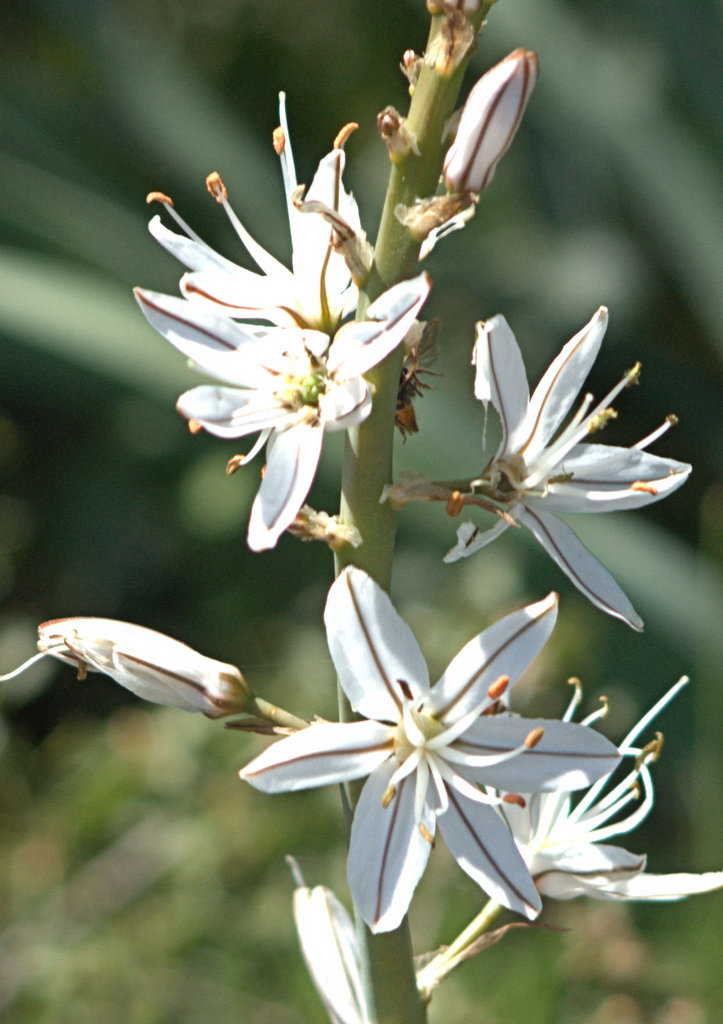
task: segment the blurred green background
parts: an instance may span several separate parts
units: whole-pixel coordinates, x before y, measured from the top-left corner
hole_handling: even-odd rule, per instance
[[[373,118],[384,105],[406,106],[401,53],[424,46],[427,17],[422,0],[205,0],[5,0],[0,27],[0,667],[7,672],[32,652],[38,622],[67,615],[107,615],[157,628],[242,668],[257,690],[304,715],[334,715],[333,677],[320,620],[332,566],[326,551],[284,537],[272,554],[250,554],[244,528],[260,464],[226,478],[234,445],[190,434],[172,408],[179,391],[198,379],[138,313],[129,290],[134,284],[175,292],[180,269],[147,233],[146,192],[164,190],[203,237],[234,259],[243,259],[237,241],[203,186],[206,173],[219,170],[239,215],[264,246],[289,258],[280,173],[270,143],[280,89],[286,90],[299,179],[307,183],[342,123],[357,120],[346,175],[373,238],[388,166]],[[444,317],[435,387],[416,407],[422,433],[399,446],[399,467],[464,476],[483,464],[481,407],[471,398],[473,321],[503,311],[521,340],[533,384],[556,352],[602,302],[611,308],[611,326],[588,386],[602,395],[637,358],[643,362],[642,386],[624,394],[606,441],[631,444],[675,411],[681,422],[655,450],[695,464],[686,488],[644,514],[580,518],[573,525],[627,589],[647,625],[641,638],[584,603],[541,552],[515,531],[469,561],[442,566],[456,526],[437,508],[410,508],[401,515],[394,598],[421,638],[434,675],[469,637],[508,610],[558,588],[563,608],[554,639],[517,690],[519,710],[560,714],[573,673],[583,679],[589,710],[602,692],[613,702],[604,729],[617,738],[684,671],[693,683],[660,718],[667,745],[656,775],[660,803],[629,843],[656,872],[720,867],[721,581],[720,387],[723,346],[720,9],[714,3],[664,0],[500,0],[491,14],[469,79],[518,45],[539,51],[540,80],[520,134],[467,230],[441,243],[426,263],[436,285],[426,312]],[[0,1017],[9,1024],[295,1024],[326,1019],[297,954],[290,912],[292,884],[283,855],[295,854],[310,885],[324,880],[347,902],[336,792],[267,798],[240,784],[235,772],[263,743],[178,711],[143,706],[102,676],[78,683],[70,670],[47,662],[3,689],[0,725]],[[721,1020],[721,897],[717,895],[675,905],[626,907],[578,902],[547,906],[543,921],[570,930],[515,933],[458,972],[431,1006],[432,1023],[693,1024]],[[418,952],[450,940],[482,903],[480,891],[451,864],[440,843],[412,908]],[[341,439],[332,437],[311,499],[314,506],[336,510]]]

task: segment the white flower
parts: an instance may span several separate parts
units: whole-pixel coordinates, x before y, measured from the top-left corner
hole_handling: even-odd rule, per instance
[[[242,243],[261,272],[249,271],[220,255],[200,239],[174,209],[171,200],[161,193],[150,193],[148,201],[160,200],[185,233],[181,235],[167,229],[158,216],[150,221],[149,228],[154,237],[190,271],[180,281],[182,295],[228,317],[243,320],[265,320],[281,326],[302,326],[333,334],[342,319],[356,308],[357,290],[347,263],[368,262],[371,254],[360,226],[356,201],[345,190],[341,181],[345,160],[343,145],[355,125],[349,125],[339,133],[334,147],[320,163],[305,201],[301,202],[286,120],[285,95],[280,93],[280,126],[274,134],[274,145],[280,157],[293,247],[292,269],[288,269],[251,237],[227,201],[227,193],[217,173],[207,179],[208,190],[223,206]],[[353,262],[349,255],[352,249],[357,257]]]
[[[476,365],[475,395],[486,405],[490,401],[500,416],[503,436],[498,450],[478,480],[471,481],[474,493],[491,499],[509,514],[484,533],[467,521],[458,529],[458,543],[444,559],[451,562],[479,550],[507,528],[510,519],[526,526],[573,583],[594,604],[639,631],[644,625],[621,588],[558,515],[564,513],[600,512],[637,508],[665,497],[683,484],[691,469],[689,465],[649,454],[644,450],[676,421],[671,416],[662,427],[629,448],[582,443],[615,414],[608,406],[638,376],[639,366],[634,367],[604,399],[592,408],[593,395],[586,395],[578,411],[560,434],[556,433],[575,400],[599,350],[607,324],[607,310],[601,306],[588,324],[567,343],[544,375],[531,398],[519,346],[504,317],[498,316],[478,325],[473,361]]]
[[[102,672],[133,693],[148,701],[192,711],[199,711],[211,719],[243,712],[246,708],[251,692],[238,668],[202,655],[186,645],[152,629],[120,621],[93,617],[78,617],[53,620],[41,624],[38,629],[38,647],[40,652],[19,668],[0,679],[9,679],[23,671],[32,663],[45,656],[52,656],[76,667],[81,679],[87,671]]]
[[[365,420],[372,408],[372,392],[362,375],[386,356],[403,341],[432,285],[426,273],[391,287],[369,306],[366,320],[350,322],[339,328],[332,339],[320,331],[298,328],[251,328],[181,299],[136,288],[136,298],[149,323],[203,371],[232,386],[199,386],[181,395],[176,408],[194,424],[221,438],[236,438],[260,431],[258,440],[244,460],[235,460],[235,466],[252,458],[268,440],[266,470],[251,512],[247,542],[254,551],[272,548],[304,503],[316,472],[325,430],[345,430]]]
[[[477,788],[480,782],[513,792],[579,788],[613,769],[619,759],[615,747],[597,733],[573,724],[489,713],[509,685],[525,670],[553,630],[557,608],[556,594],[508,616],[474,638],[454,658],[439,681],[430,688],[427,668],[416,640],[379,586],[360,569],[347,568],[330,589],[325,614],[328,644],[342,686],[353,708],[363,717],[350,723],[317,723],[273,745],[243,769],[240,776],[265,792],[281,792],[350,781],[368,776],[355,811],[350,840],[348,877],[354,903],[373,932],[395,929],[404,916],[433,844],[437,821],[447,845],[463,869],[497,901],[532,918],[541,908],[538,894],[505,825],[489,804],[497,801]]]
[[[682,873],[658,875],[645,873],[646,856],[632,854],[623,848],[605,844],[605,840],[631,831],[649,814],[653,804],[653,785],[649,766],[659,754],[662,736],[641,749],[633,745],[637,737],[688,681],[683,676],[636,725],[620,746],[621,754],[635,758],[634,766],[621,781],[611,786],[609,778],[598,781],[576,802],[566,793],[534,794],[524,807],[501,803],[497,808],[507,823],[540,893],[544,896],[565,900],[584,895],[603,900],[674,900],[723,886],[723,871],[698,874]],[[569,720],[579,700],[579,689],[564,719]],[[588,717],[583,724],[589,726],[603,711]],[[627,814],[631,804],[637,805]]]
[[[537,80],[538,68],[537,54],[521,49],[517,49],[483,75],[472,89],[464,105],[454,141],[447,153],[444,162],[445,183],[450,192],[461,193],[467,191],[478,193],[492,181],[498,163],[512,143]]]
[[[305,887],[299,875],[299,887],[294,891],[293,912],[302,953],[310,975],[333,1024],[369,1024],[371,1018],[366,1008],[362,976],[360,952],[353,922],[346,910],[330,889],[324,886]],[[296,866],[292,863],[292,870],[297,874]]]

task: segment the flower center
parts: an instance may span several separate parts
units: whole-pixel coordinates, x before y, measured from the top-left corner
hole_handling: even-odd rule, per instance
[[[410,707],[409,712],[414,728],[407,728],[404,717],[400,722],[395,731],[394,740],[394,753],[402,764],[415,750],[426,747],[426,742],[443,731],[445,727],[440,721],[433,716]]]
[[[321,369],[317,370],[309,368],[309,372],[302,374],[288,374],[283,377],[283,384],[275,391],[275,398],[289,408],[295,410],[318,407],[320,398],[329,389],[325,373]]]

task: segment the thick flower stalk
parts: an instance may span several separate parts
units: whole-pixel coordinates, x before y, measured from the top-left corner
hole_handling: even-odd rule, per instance
[[[364,421],[372,408],[372,390],[362,375],[400,345],[426,298],[431,285],[426,273],[389,289],[367,309],[367,319],[343,324],[332,337],[316,330],[287,327],[253,329],[172,296],[136,289],[136,298],[148,321],[198,368],[224,382],[224,386],[199,386],[183,394],[176,405],[192,426],[222,438],[236,438],[258,432],[258,439],[247,456],[231,461],[234,469],[251,459],[267,443],[265,472],[250,514],[248,546],[257,551],[272,548],[303,506],[316,472],[325,431],[345,430]]]
[[[202,655],[181,642],[148,628],[116,620],[90,617],[54,619],[38,627],[38,654],[14,671],[0,678],[4,680],[16,676],[42,657],[52,656],[77,668],[79,678],[84,678],[88,671],[104,673],[125,688],[147,701],[202,713],[212,719],[240,713],[248,709],[253,701],[252,693],[238,667]]]
[[[564,430],[557,432],[576,399],[598,353],[608,323],[607,309],[600,307],[589,323],[563,347],[530,397],[524,365],[518,344],[504,317],[498,316],[478,325],[473,361],[476,366],[475,395],[486,406],[490,401],[500,417],[502,436],[499,448],[481,475],[470,482],[470,493],[488,499],[506,513],[495,526],[482,533],[471,521],[459,527],[457,545],[445,556],[448,562],[472,554],[500,535],[513,521],[526,527],[582,593],[598,607],[639,631],[644,625],[629,600],[607,570],[590,553],[559,514],[601,512],[639,508],[665,497],[683,484],[692,468],[687,464],[649,454],[645,449],[676,421],[672,416],[657,430],[629,448],[587,442],[615,413],[609,406],[621,391],[638,378],[639,365],[630,370],[603,400],[595,405],[589,393]]]
[[[634,741],[689,680],[684,676],[637,723],[620,745],[621,755],[635,759],[633,765],[622,779],[613,783],[610,778],[599,780],[576,801],[567,793],[536,793],[527,799],[525,805],[499,804],[498,811],[507,824],[542,896],[565,900],[584,895],[602,900],[673,900],[723,887],[723,872],[652,874],[645,871],[647,858],[606,842],[609,838],[632,831],[647,817],[653,806],[654,793],[650,767],[660,754],[662,735],[641,748]],[[580,697],[578,688],[564,719],[570,720]],[[604,713],[604,709],[585,719],[582,725],[589,726]]]
[[[328,644],[344,693],[363,720],[344,723],[317,723],[271,746],[242,770],[241,777],[265,792],[281,792],[368,778],[355,809],[348,858],[348,879],[356,907],[373,932],[394,930],[404,917],[433,845],[437,822],[449,849],[465,872],[500,903],[531,918],[540,911],[540,898],[507,829],[493,807],[500,799],[483,793],[480,784],[514,792],[580,788],[612,770],[619,760],[615,747],[593,731],[573,724],[492,713],[503,694],[535,657],[551,633],[557,614],[556,594],[508,616],[473,639],[454,658],[437,684],[430,686],[427,668],[416,640],[383,591],[366,573],[351,567],[344,570],[330,590],[325,613]]]
[[[367,272],[372,253],[360,225],[356,201],[343,187],[342,178],[345,160],[344,143],[356,125],[349,125],[339,133],[332,150],[322,159],[304,200],[297,180],[286,117],[285,94],[280,94],[280,126],[274,134],[274,146],[280,158],[292,243],[292,265],[290,270],[251,237],[228,201],[226,190],[218,174],[208,175],[207,190],[222,205],[241,242],[261,273],[248,270],[220,255],[207,245],[177,213],[171,200],[161,193],[150,193],[148,201],[160,201],[183,230],[183,235],[169,230],[157,215],[148,226],[156,240],[190,270],[180,280],[181,293],[190,301],[237,320],[263,320],[281,326],[300,326],[333,334],[343,318],[355,310],[358,292],[357,283]]]

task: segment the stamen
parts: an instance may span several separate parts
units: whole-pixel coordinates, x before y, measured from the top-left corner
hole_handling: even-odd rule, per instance
[[[520,794],[512,793],[508,793],[503,796],[502,799],[504,803],[515,805],[524,808],[527,806],[525,799]]]
[[[645,745],[635,759],[635,763],[636,769],[640,769],[642,765],[646,764],[650,762],[655,763],[659,758],[662,752],[663,742],[663,734],[660,732],[656,732],[656,739],[651,741]]]
[[[8,681],[20,675],[33,664],[46,656],[46,654],[51,652],[40,651],[42,652],[35,654],[14,670],[4,675],[0,675],[0,682]]]
[[[629,488],[634,492],[648,493],[652,495],[656,495],[659,493],[657,488],[650,483],[643,481],[634,481]]]
[[[510,679],[509,675],[505,675],[503,674],[489,686],[487,693],[490,700],[495,701],[502,697],[509,685]]]
[[[581,721],[580,725],[588,726],[601,718],[607,716],[609,709],[609,699],[604,695],[599,698],[602,706],[596,711],[587,716]]]
[[[342,150],[346,142],[353,132],[359,128],[358,123],[352,122],[346,125],[340,130],[335,139],[333,145],[334,150]]]
[[[603,429],[611,419],[617,419],[618,413],[614,408],[610,407],[602,410],[588,420],[587,429],[588,433],[593,434]]]
[[[280,156],[284,152],[286,141],[283,128],[279,126],[273,130],[272,141],[273,147],[277,155]]]
[[[394,798],[396,794],[396,787],[392,785],[389,785],[383,794],[381,802],[384,809],[388,808]]]
[[[544,733],[544,727],[538,727],[530,732],[524,740],[524,745],[529,749],[533,749],[538,745],[542,738]]]
[[[165,194],[159,191],[152,191],[147,194],[145,203],[150,204],[155,201],[157,201],[169,206],[173,207],[173,202],[171,198]]]
[[[562,720],[567,722],[572,721],[573,716],[582,699],[583,693],[581,681],[578,677],[570,677],[567,681],[569,685],[574,686],[574,694],[566,710]]]
[[[206,177],[206,187],[210,194],[215,198],[217,202],[221,203],[228,198],[226,189],[222,181],[218,172],[213,172]]]
[[[87,671],[88,673],[87,665],[84,661],[80,661],[78,665],[77,670],[77,681],[85,681],[87,677]]]
[[[638,360],[630,370],[626,371],[625,377],[626,381],[625,386],[628,387],[639,382],[640,372],[641,374],[642,364]]]
[[[462,511],[464,504],[464,498],[459,490],[454,490],[449,499],[446,506],[446,513],[452,517],[457,517]]]
[[[246,458],[246,456],[242,454],[237,454],[229,459],[226,466],[226,475],[233,475],[243,464]]]
[[[423,823],[420,823],[418,827],[423,839],[428,842],[431,847],[434,847],[434,837]]]
[[[201,422],[195,419],[188,419],[188,428],[190,433],[195,435],[201,432],[203,428],[203,426]]]
[[[669,414],[661,425],[647,436],[631,447],[636,450],[643,450],[659,439],[663,435],[672,427],[678,424],[678,417],[674,414]]]

